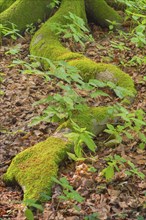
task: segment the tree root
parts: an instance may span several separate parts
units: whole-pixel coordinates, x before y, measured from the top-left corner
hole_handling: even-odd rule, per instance
[[[37,0],[33,1],[29,0],[18,0],[14,1],[8,0],[1,4],[1,1],[0,3],[1,11],[3,11],[0,15],[0,23],[2,24],[6,24],[7,26],[11,25],[8,23],[14,23],[20,31],[26,30],[25,29],[27,24],[36,23],[39,21],[37,20],[44,20],[49,14],[51,9],[47,8],[47,5],[49,5],[49,1],[47,0]]]

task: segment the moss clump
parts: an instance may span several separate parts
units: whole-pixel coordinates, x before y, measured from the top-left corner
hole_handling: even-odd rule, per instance
[[[89,131],[95,135],[99,134],[105,127],[110,118],[111,121],[111,117],[110,117],[108,112],[109,108],[111,108],[110,106],[106,107],[107,106],[102,106],[100,107],[89,107],[85,109],[81,112],[74,112],[73,117],[72,115],[72,120],[76,123],[82,128],[86,128]],[[69,128],[72,129],[72,125],[69,119],[68,121],[63,123],[59,126],[57,130],[59,131],[65,128]]]
[[[53,137],[49,137],[48,139],[33,146],[27,149],[20,153],[13,159],[11,164],[7,171],[4,175],[4,181],[9,184],[11,184],[17,182],[22,188],[24,192],[24,200],[27,199],[32,199],[30,198],[36,199],[36,200],[40,198],[40,193],[42,192],[46,192],[46,190],[49,194],[51,191],[52,182],[51,177],[57,175],[59,163],[63,160],[66,154],[66,151],[70,149],[68,143],[60,138]]]
[[[121,70],[117,67],[111,64],[98,63],[98,64],[85,57],[82,58],[73,60],[72,60],[68,62],[70,65],[75,66],[79,69],[84,80],[87,81],[92,78],[94,78],[105,81],[112,81],[119,86],[127,89],[135,95],[136,93],[136,91],[134,87],[134,83],[130,76]]]
[[[103,129],[107,123],[107,122],[109,118],[108,111],[109,107],[92,107],[87,109],[82,113],[76,114],[73,117],[73,121],[77,123],[80,127],[84,127],[89,131],[96,135],[100,133]]]

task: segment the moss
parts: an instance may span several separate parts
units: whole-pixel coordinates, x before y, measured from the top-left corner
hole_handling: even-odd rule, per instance
[[[73,117],[73,121],[75,121],[80,127],[84,127],[89,131],[96,135],[100,133],[105,127],[106,124],[109,119],[108,111],[109,107],[92,107],[78,114],[76,112],[75,115]]]
[[[91,19],[96,23],[99,24],[104,27],[108,27],[109,26],[109,22],[106,20],[109,20],[121,24],[122,20],[122,19],[118,13],[112,8],[103,0],[85,0],[86,6],[87,16]]]
[[[16,0],[0,0],[0,13],[10,7]]]
[[[134,83],[130,76],[121,70],[117,67],[111,64],[98,63],[98,64],[93,61],[89,60],[89,59],[85,57],[83,58],[69,61],[68,63],[71,65],[75,66],[81,71],[81,75],[85,81],[87,81],[92,78],[94,78],[105,81],[112,81],[119,86],[127,89],[134,94],[136,94],[136,91],[134,87]]]
[[[70,56],[74,56],[74,54],[72,53],[67,49],[60,43],[59,38],[56,34],[56,30],[54,30],[54,27],[56,23],[62,25],[66,24],[66,18],[63,16],[68,15],[69,11],[84,19],[85,23],[87,23],[86,17],[84,4],[84,0],[77,0],[72,3],[73,2],[67,0],[63,0],[59,9],[55,15],[50,18],[36,33],[33,38],[31,42],[30,49],[30,53],[37,56],[40,56],[48,58],[52,60],[57,60],[59,56],[65,56],[65,59],[69,59]]]
[[[106,64],[101,63],[97,64],[98,67],[98,71],[99,71],[96,76],[96,78],[100,78],[101,72],[103,73],[108,70],[108,71],[114,75],[114,79],[115,79],[117,85],[119,86],[127,89],[135,95],[136,93],[136,91],[134,87],[134,83],[130,76],[124,72],[114,65],[110,64]],[[103,76],[102,78],[104,78]]]
[[[50,11],[49,10],[46,6],[50,3],[49,2],[48,0],[37,0],[33,1],[27,0],[16,0],[12,5],[0,14],[0,23],[4,24],[8,22],[8,21],[17,25],[18,29],[21,31],[25,29],[27,24],[36,23],[38,22],[38,19],[42,19],[41,20],[45,18],[45,15],[48,15]]]
[[[6,174],[4,174],[4,181],[9,184],[12,183],[18,182],[19,185],[23,188],[24,192],[24,200],[33,198],[34,199],[39,199],[40,197],[40,193],[42,192],[46,192],[46,190],[49,194],[51,191],[52,182],[51,177],[57,175],[58,167],[59,163],[62,161],[66,154],[67,149],[69,149],[69,146],[68,146],[66,141],[59,138],[53,137],[49,137],[48,139],[33,146],[20,153],[13,159],[11,164],[9,168],[8,169]]]

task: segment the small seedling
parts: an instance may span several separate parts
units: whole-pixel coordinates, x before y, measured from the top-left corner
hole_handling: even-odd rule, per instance
[[[141,149],[146,143],[146,138],[143,132],[142,131],[143,128],[146,124],[144,117],[145,113],[140,109],[132,112],[130,112],[125,108],[119,104],[114,106],[113,105],[113,110],[112,114],[116,117],[114,118],[119,118],[120,116],[121,120],[122,120],[120,125],[117,125],[115,126],[111,124],[107,124],[107,129],[103,130],[107,133],[114,137],[117,141],[117,143],[121,143],[123,141],[123,137],[125,136],[129,139],[134,139],[137,135],[141,143],[140,145]]]
[[[19,53],[21,49],[21,45],[19,44],[17,44],[17,45],[9,49],[5,54],[8,55],[6,54],[15,55]]]
[[[57,197],[60,199],[65,201],[69,200],[74,201],[81,203],[84,201],[84,198],[81,196],[80,195],[78,192],[74,190],[72,186],[69,184],[68,180],[64,177],[60,178],[59,180],[54,177],[52,177],[53,182],[59,184],[62,188],[63,190],[61,195]]]
[[[42,205],[39,204],[35,201],[37,200],[31,199],[26,199],[23,203],[26,207],[25,214],[25,218],[26,216],[27,220],[34,220],[34,215],[31,209],[33,208],[37,209],[41,211],[43,211],[43,209]]]
[[[25,32],[31,35],[33,35],[34,34],[36,30],[36,26],[32,23],[31,24],[27,24],[26,27],[26,28]]]
[[[91,214],[87,216],[84,217],[84,220],[100,220],[99,215],[98,213],[95,213]]]
[[[124,165],[128,165],[129,167],[130,168],[125,171],[125,173],[126,175],[131,176],[135,175],[142,179],[146,178],[145,177],[145,176],[142,172],[138,171],[138,170],[135,166],[131,161],[127,160],[122,157],[118,155],[113,155],[115,156],[110,156],[104,159],[107,161],[108,166],[104,169],[101,171],[101,175],[105,176],[106,180],[112,180],[114,178],[115,172],[116,170],[117,172],[121,171],[122,168],[125,168],[128,167]]]
[[[57,33],[55,34],[62,37],[60,38],[67,39],[71,39],[73,42],[80,43],[80,44],[84,49],[85,45],[85,42],[89,41],[92,42],[94,41],[93,37],[89,34],[89,31],[85,25],[85,23],[83,19],[74,14],[70,12],[69,11],[69,15],[63,17],[67,20],[67,24],[63,25],[57,24],[53,24],[52,26],[52,30],[53,30]]]
[[[69,133],[70,134],[65,134],[65,138],[66,137],[71,141],[73,142],[74,146],[74,150],[75,154],[69,153],[68,154],[72,159],[77,161],[78,160],[84,160],[83,156],[82,158],[83,152],[83,144],[85,144],[88,148],[90,150],[95,153],[96,145],[93,140],[94,135],[90,132],[85,129],[87,128],[80,128],[75,122],[71,120],[71,125],[73,132]]]

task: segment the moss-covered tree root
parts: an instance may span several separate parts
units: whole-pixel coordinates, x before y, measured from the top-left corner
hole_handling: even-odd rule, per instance
[[[7,1],[0,0],[0,10],[2,11],[0,15],[0,23],[3,24],[9,25],[9,21],[10,23],[14,23],[20,31],[23,31],[25,29],[27,24],[36,23],[39,21],[37,20],[43,20],[49,15],[50,11],[48,7],[50,0],[34,0],[36,1],[30,0],[5,0]]]
[[[68,140],[64,138],[62,130],[61,129],[60,133],[56,133],[55,135],[48,138],[48,139],[33,146],[16,155],[7,171],[4,175],[4,181],[9,185],[13,184],[17,182],[22,188],[24,192],[24,199],[30,199],[41,200],[41,193],[45,193],[49,194],[51,193],[52,179],[53,176],[57,177],[58,168],[59,164],[65,157],[67,155],[66,152],[71,150],[72,144]],[[99,133],[103,128],[107,122],[108,118],[108,113],[107,115],[108,107],[101,107],[99,108],[92,108],[88,111],[87,111],[82,114],[74,116],[74,121],[78,122],[81,127],[86,127],[87,129],[95,134]]]
[[[52,176],[56,177],[58,169],[58,165],[64,158],[66,152],[68,148],[67,142],[64,140],[60,138],[53,137],[49,137],[48,139],[35,145],[35,146],[31,147],[20,153],[14,158],[9,168],[8,169],[6,174],[4,174],[4,180],[7,184],[11,184],[16,182],[22,187],[24,194],[24,200],[27,199],[35,199],[37,200],[41,198],[41,193],[44,192],[50,193],[52,182],[51,178]]]

